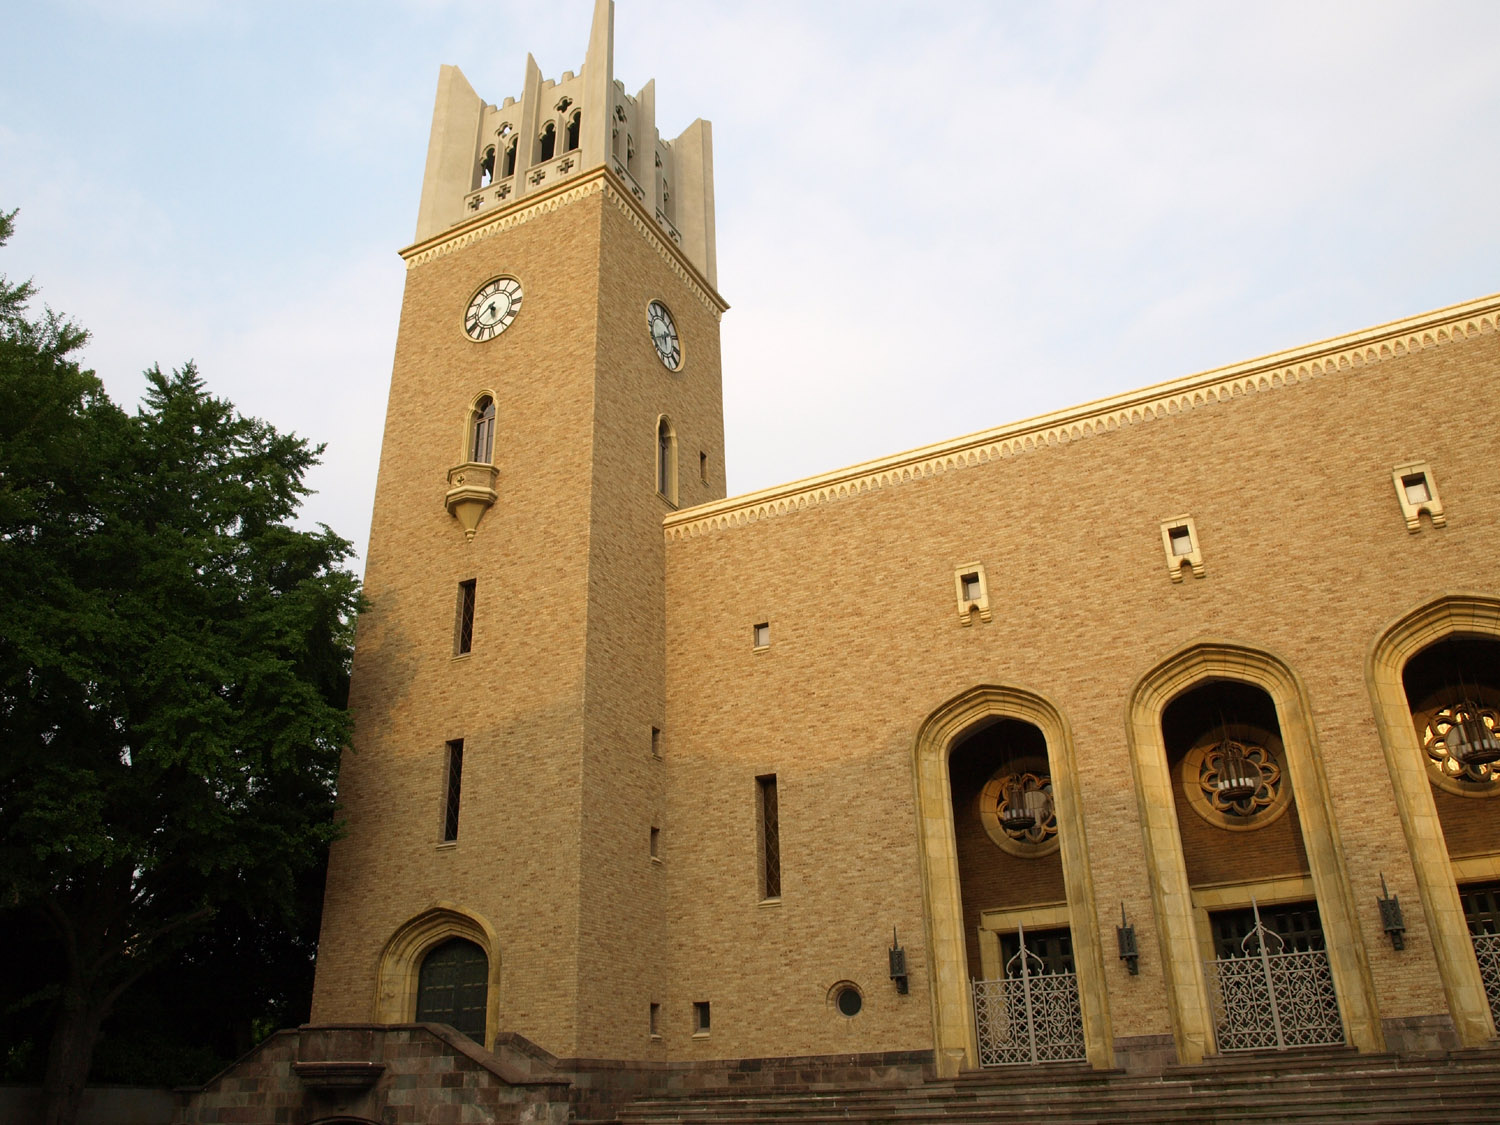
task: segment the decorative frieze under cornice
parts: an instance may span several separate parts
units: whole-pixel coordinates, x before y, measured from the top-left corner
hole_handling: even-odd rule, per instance
[[[1100,436],[1119,429],[1252,394],[1271,392],[1334,372],[1360,368],[1500,329],[1500,293],[1393,323],[1160,384],[748,494],[686,509],[667,516],[663,525],[667,539],[674,540],[741,525],[913,480]]]
[[[400,251],[408,270],[523,224],[537,217],[586,198],[602,193],[619,208],[717,320],[727,308],[727,304],[644,209],[631,193],[607,167],[600,167],[594,171],[566,181],[548,190],[524,196],[508,209],[488,212],[456,225],[445,232]]]

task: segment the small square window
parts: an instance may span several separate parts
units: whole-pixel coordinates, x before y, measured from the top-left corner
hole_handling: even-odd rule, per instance
[[[758,649],[768,647],[770,643],[769,623],[758,623],[753,628],[753,646]]]
[[[649,843],[649,854],[651,859],[659,859],[660,829],[654,826],[650,828]]]
[[[984,622],[992,621],[992,615],[983,563],[973,562],[955,568],[954,577],[958,618],[961,625],[968,626],[973,624],[973,615],[977,612],[979,619]]]
[[[1408,503],[1414,505],[1425,503],[1432,498],[1426,475],[1423,472],[1402,477],[1402,484]]]
[[[693,1016],[694,1020],[693,1029],[694,1035],[707,1035],[710,1031],[711,1014],[710,1009],[710,1002],[702,1001],[693,1003]]]
[[[1161,522],[1161,536],[1169,576],[1174,583],[1183,581],[1183,569],[1188,568],[1196,579],[1204,576],[1204,562],[1200,544],[1192,516],[1180,516]]]
[[[1392,477],[1404,520],[1409,532],[1416,533],[1421,529],[1421,516],[1425,511],[1433,528],[1440,528],[1446,525],[1446,515],[1433,472],[1429,464],[1423,460],[1396,466],[1393,470]]]

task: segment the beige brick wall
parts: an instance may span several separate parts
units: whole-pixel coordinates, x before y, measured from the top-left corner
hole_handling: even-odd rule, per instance
[[[1473,413],[1500,368],[1500,337],[1485,334],[1075,440],[671,540],[667,550],[668,802],[673,823],[692,822],[692,844],[669,859],[673,967],[668,1049],[694,1056],[917,1048],[931,1044],[911,759],[915,730],[942,702],[981,682],[1020,686],[1052,699],[1073,727],[1099,917],[1117,918],[1122,901],[1142,940],[1141,976],[1106,958],[1115,1036],[1154,1035],[1170,1031],[1126,734],[1126,708],[1134,684],[1157,663],[1204,637],[1234,641],[1279,655],[1305,682],[1382,1017],[1440,1013],[1445,1006],[1420,910],[1408,909],[1408,949],[1395,954],[1380,931],[1374,901],[1381,871],[1413,898],[1411,871],[1374,724],[1363,668],[1372,643],[1389,620],[1450,590],[1497,591],[1493,553],[1500,479],[1492,437]],[[783,901],[774,908],[756,903],[753,777],[773,771],[781,782]],[[1390,467],[1420,456],[1431,461],[1449,511],[1448,527],[1408,535],[1391,488]],[[1206,574],[1174,585],[1165,574],[1158,521],[1186,512],[1197,520]],[[961,628],[954,613],[953,568],[976,559],[986,564],[994,621]],[[826,1008],[826,987],[845,976],[864,987],[870,1003],[859,1019],[839,1023]],[[884,952],[897,925],[916,971],[911,996],[899,998],[885,978]],[[689,1003],[714,1002],[712,1036],[688,1038]],[[772,649],[752,653],[749,626],[770,620]]]
[[[495,936],[498,1024],[566,1057],[687,1059],[928,1049],[933,1031],[912,757],[916,731],[944,702],[981,683],[1034,691],[1055,704],[1073,733],[1097,914],[1109,927],[1123,905],[1141,938],[1141,976],[1105,956],[1113,1036],[1164,1035],[1172,1030],[1126,726],[1131,690],[1151,668],[1208,637],[1269,651],[1304,682],[1381,1017],[1439,1014],[1445,1006],[1421,910],[1408,908],[1408,949],[1391,952],[1373,904],[1381,873],[1415,907],[1413,879],[1363,676],[1367,654],[1386,622],[1449,591],[1496,592],[1497,468],[1493,441],[1473,412],[1500,366],[1494,331],[1104,432],[680,537],[655,486],[656,420],[666,412],[677,431],[680,503],[709,504],[725,494],[717,308],[631,203],[603,190],[574,190],[512,224],[413,258],[402,315],[366,574],[371,609],[360,622],[353,691],[357,730],[339,782],[349,833],[334,847],[314,1009],[316,1021],[371,1019],[382,949],[402,924],[441,904],[479,917]],[[461,460],[465,411],[483,390],[497,395],[497,500],[470,543],[443,507],[447,470]],[[1058,900],[1058,863],[987,864],[970,856],[963,908],[970,940],[979,910]],[[512,327],[489,345],[467,342],[459,322],[470,293],[499,272],[522,279],[526,302]],[[1448,526],[1408,535],[1391,489],[1390,468],[1418,457],[1431,462],[1447,507]],[[755,777],[777,774],[781,813],[782,900],[760,902]],[[1306,867],[1294,814],[1253,842],[1235,841],[1253,876]],[[1168,581],[1159,521],[1182,513],[1195,518],[1206,576]],[[441,847],[444,741],[465,739],[464,795],[457,846]],[[961,627],[955,614],[953,568],[982,561],[994,620]],[[645,328],[648,300],[669,304],[684,342],[685,369],[671,374],[657,360]],[[474,652],[451,653],[457,583],[478,580]],[[1217,863],[1194,878],[1228,877],[1234,855],[1182,815],[1189,854]],[[911,995],[897,996],[885,972],[893,928],[910,954]],[[850,1021],[831,1008],[829,988],[846,979],[863,988],[866,1009]],[[1465,829],[1465,847],[1500,851],[1500,837],[1482,825]],[[711,1034],[692,1035],[692,1003],[713,1003]],[[751,625],[770,622],[771,648],[752,651]],[[659,1040],[647,1036],[649,1003],[662,1004]],[[662,727],[662,759],[651,756],[651,726]],[[650,828],[661,829],[658,862],[648,854]],[[982,843],[964,820],[965,849]]]

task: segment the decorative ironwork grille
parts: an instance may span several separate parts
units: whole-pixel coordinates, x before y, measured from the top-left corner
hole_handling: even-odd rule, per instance
[[[1257,906],[1252,902],[1254,925],[1241,941],[1238,952],[1207,962],[1210,997],[1214,1012],[1219,1052],[1240,1051],[1343,1044],[1345,1037],[1327,954],[1323,948],[1286,951],[1283,938],[1263,923]]]
[[[1460,896],[1492,1015],[1500,1023],[1500,884],[1492,883],[1460,887]]]
[[[972,982],[975,1023],[981,1066],[990,1067],[1085,1060],[1086,1054],[1076,972],[1050,972],[1046,962],[1026,947],[1026,935],[1022,929],[1016,938],[1017,952],[1006,961],[1003,980],[976,980]]]

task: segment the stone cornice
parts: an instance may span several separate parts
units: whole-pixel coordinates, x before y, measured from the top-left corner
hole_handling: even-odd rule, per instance
[[[594,170],[565,180],[545,190],[526,195],[508,208],[488,211],[454,226],[441,234],[416,243],[399,252],[409,269],[525,223],[541,215],[601,192],[619,208],[717,320],[729,306],[685,255],[658,226],[631,192],[609,168],[602,166]]]
[[[1366,366],[1475,335],[1500,330],[1500,293],[1407,319],[1163,383],[781,485],[676,512],[662,521],[667,539],[678,539],[752,522],[908,481],[1098,436],[1131,425],[1247,395],[1285,388],[1331,372]]]

